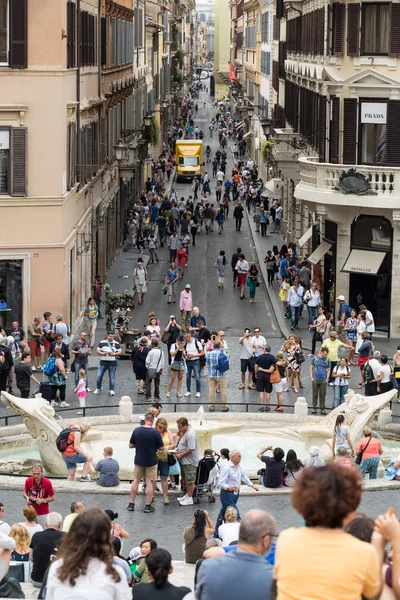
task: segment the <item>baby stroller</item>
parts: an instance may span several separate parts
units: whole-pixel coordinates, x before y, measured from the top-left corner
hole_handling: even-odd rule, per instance
[[[208,495],[208,502],[212,503],[215,502],[215,497],[213,493],[214,489],[217,485],[219,477],[219,468],[218,463],[220,456],[216,454],[210,449],[206,449],[203,457],[199,462],[197,470],[195,485],[195,490],[193,496],[193,502],[199,504],[200,502],[200,497]]]

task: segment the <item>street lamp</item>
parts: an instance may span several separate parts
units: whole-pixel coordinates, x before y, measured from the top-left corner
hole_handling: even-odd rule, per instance
[[[144,123],[145,127],[150,127],[151,125],[152,119],[152,115],[148,113],[144,116]]]
[[[267,118],[265,119],[261,119],[260,122],[263,132],[263,133],[267,139],[268,139],[271,134],[272,128],[272,120]]]
[[[254,112],[254,110],[253,106],[249,105],[247,107],[247,114],[249,119],[251,120]]]
[[[117,143],[119,144],[114,145],[115,156],[117,161],[119,162],[123,160],[126,149],[126,146],[121,143]]]

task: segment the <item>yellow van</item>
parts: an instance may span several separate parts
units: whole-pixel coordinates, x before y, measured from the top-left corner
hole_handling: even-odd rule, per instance
[[[201,174],[204,166],[203,157],[203,145],[201,140],[177,140],[176,145],[176,178],[177,182],[191,180],[196,176]]]

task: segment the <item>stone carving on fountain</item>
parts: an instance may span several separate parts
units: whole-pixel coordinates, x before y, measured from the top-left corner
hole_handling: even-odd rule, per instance
[[[12,410],[21,416],[29,433],[35,441],[41,457],[41,461],[45,470],[54,475],[60,475],[64,476],[66,473],[66,467],[61,455],[56,448],[56,439],[62,428],[61,422],[55,420],[55,412],[47,400],[42,398],[41,394],[36,394],[35,398],[25,399],[16,397],[4,391],[1,394],[1,401]]]

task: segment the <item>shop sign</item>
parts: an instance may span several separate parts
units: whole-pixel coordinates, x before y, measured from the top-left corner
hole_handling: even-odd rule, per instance
[[[361,123],[380,124],[386,124],[387,118],[387,103],[370,103],[362,102],[361,105]]]
[[[9,148],[9,131],[3,130],[1,131],[0,132],[0,150],[8,150]]]

